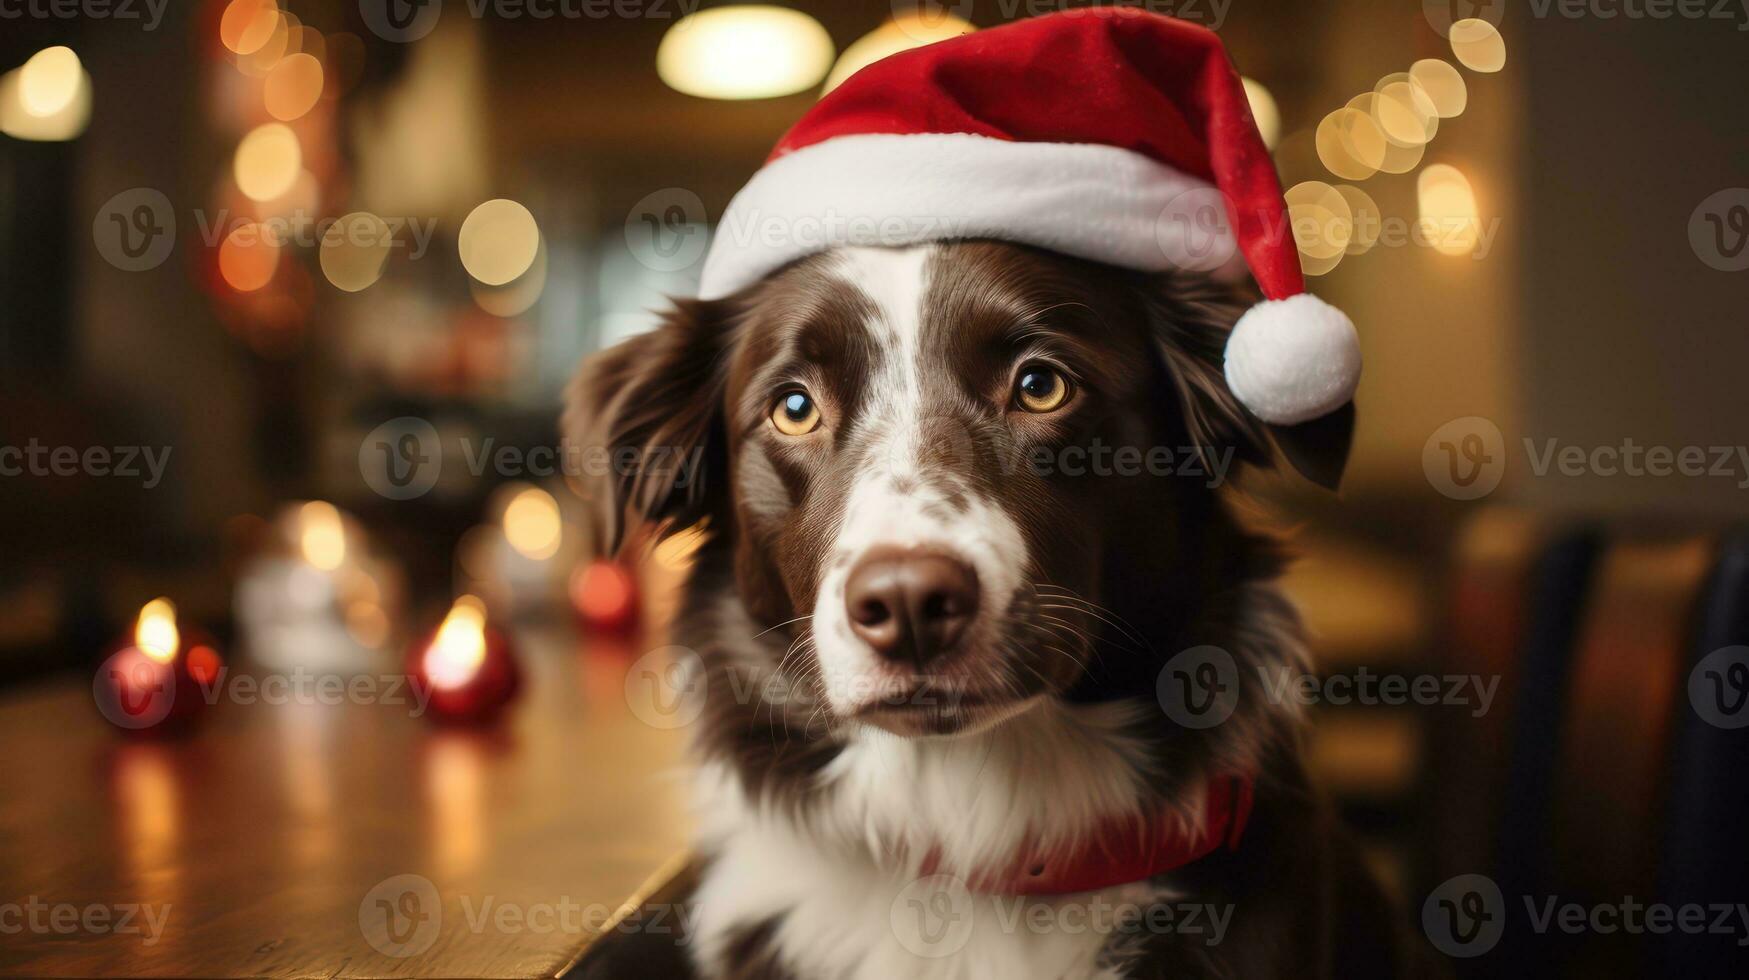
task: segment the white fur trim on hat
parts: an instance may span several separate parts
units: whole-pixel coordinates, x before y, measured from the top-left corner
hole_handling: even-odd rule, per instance
[[[716,228],[702,274],[700,296],[708,300],[729,295],[795,259],[839,245],[900,246],[940,240],[986,237],[1027,244],[1132,269],[1158,271],[1186,265],[1180,256],[1191,255],[1208,271],[1231,265],[1237,247],[1223,219],[1212,233],[1203,208],[1222,209],[1212,184],[1125,149],[1097,144],[1018,142],[967,134],[845,135],[785,155],[764,166],[733,199]]]
[[[1262,302],[1246,312],[1231,331],[1225,351],[1225,373],[1230,389],[1253,414],[1267,422],[1289,426],[1318,418],[1346,404],[1354,395],[1361,369],[1361,356],[1356,330],[1346,314],[1311,294],[1299,294],[1282,300]]]

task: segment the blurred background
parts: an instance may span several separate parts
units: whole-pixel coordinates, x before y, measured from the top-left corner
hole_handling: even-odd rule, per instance
[[[598,564],[583,504],[555,457],[560,391],[581,356],[649,326],[664,297],[693,289],[714,219],[788,126],[838,79],[891,51],[1065,6],[1019,0],[793,2],[767,7],[702,0],[138,1],[0,5],[0,444],[0,666],[0,698],[84,683],[161,596],[236,662],[274,670],[348,670],[390,662],[473,594],[496,622],[544,630],[543,656],[637,655],[653,645],[688,539],[626,565]],[[1216,28],[1234,56],[1284,178],[1311,287],[1354,316],[1367,360],[1353,461],[1339,500],[1268,474],[1247,483],[1243,507],[1261,523],[1292,533],[1302,556],[1289,585],[1308,611],[1321,670],[1346,678],[1493,677],[1492,703],[1317,704],[1313,762],[1408,907],[1456,873],[1487,873],[1511,894],[1703,894],[1744,867],[1726,764],[1744,751],[1725,697],[1709,719],[1689,683],[1709,671],[1749,695],[1740,537],[1732,527],[1749,513],[1749,333],[1747,329],[1749,12],[1735,7],[1394,0],[1166,0],[1134,4]],[[1654,937],[1571,940],[1593,972],[1674,955]]]

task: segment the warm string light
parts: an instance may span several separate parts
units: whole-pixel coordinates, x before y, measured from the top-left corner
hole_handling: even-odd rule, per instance
[[[1468,106],[1468,87],[1461,73],[1447,61],[1432,58],[1417,60],[1407,72],[1392,73],[1321,120],[1314,134],[1314,150],[1327,171],[1345,180],[1363,181],[1379,173],[1406,174],[1419,168],[1441,122],[1461,115]],[[1372,198],[1355,186],[1306,181],[1289,190],[1286,196],[1303,272],[1319,276],[1332,270],[1343,256],[1364,254],[1377,242],[1384,219]],[[1448,255],[1472,255],[1480,236],[1480,219],[1474,191],[1467,177],[1450,164],[1433,164],[1417,175],[1418,232],[1436,251]],[[1481,18],[1455,22],[1447,33],[1455,60],[1476,72],[1497,72],[1505,66],[1505,43],[1495,26]]]

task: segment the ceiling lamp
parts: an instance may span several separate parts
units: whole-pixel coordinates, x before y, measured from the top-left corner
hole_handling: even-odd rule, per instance
[[[657,71],[664,83],[685,94],[714,99],[755,99],[789,95],[818,85],[832,64],[834,47],[824,27],[804,12],[774,6],[737,4],[701,11],[681,19],[665,34],[657,53]]]

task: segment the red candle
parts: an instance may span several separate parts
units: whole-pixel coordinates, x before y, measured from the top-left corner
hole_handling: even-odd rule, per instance
[[[485,606],[477,597],[465,595],[457,599],[439,626],[413,644],[408,653],[408,671],[421,697],[428,698],[428,709],[435,718],[446,721],[487,722],[495,719],[514,698],[520,685],[520,673],[508,638],[487,622]]]
[[[626,632],[635,626],[638,617],[637,590],[634,578],[623,564],[606,560],[598,560],[577,568],[570,577],[568,590],[573,607],[585,627],[601,632],[614,633]]]
[[[176,608],[168,598],[158,598],[146,604],[139,613],[131,635],[121,640],[97,672],[93,686],[96,703],[103,716],[117,728],[149,734],[185,729],[201,715],[208,702],[207,693],[218,678],[223,662],[210,640],[178,619]]]

